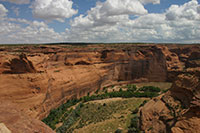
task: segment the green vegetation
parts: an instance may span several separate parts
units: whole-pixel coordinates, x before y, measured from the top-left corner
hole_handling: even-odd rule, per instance
[[[65,104],[64,104],[57,109],[52,110],[48,117],[43,120],[43,122],[44,122],[57,132],[60,133],[67,132],[71,132],[75,130],[73,129],[79,129],[86,126],[91,124],[92,123],[96,124],[97,123],[106,121],[104,120],[115,119],[121,119],[116,124],[122,123],[126,122],[126,117],[121,114],[126,115],[126,113],[122,113],[134,108],[138,108],[143,102],[143,100],[141,99],[123,99],[125,100],[120,100],[112,102],[106,103],[87,103],[83,104],[80,100],[70,100]],[[56,129],[56,124],[60,123],[63,125]],[[71,108],[72,106],[78,104],[76,103],[81,102],[73,109]],[[114,114],[119,114],[120,117],[116,117]],[[118,125],[116,125],[115,127],[116,129]]]
[[[76,107],[73,111],[72,109],[71,113],[66,117],[64,117],[63,125],[56,130],[57,133],[72,132],[72,130],[69,130],[72,125],[79,119],[80,115],[80,110],[83,106],[83,104],[81,103],[77,106]]]
[[[102,131],[107,132],[114,132],[120,127],[124,130],[128,130],[128,128],[130,124],[131,119],[129,116],[131,113],[130,109],[131,110],[135,108],[137,108],[143,103],[143,99],[134,98],[126,99],[119,99],[115,100],[115,97],[114,99],[104,100],[92,101],[85,104],[83,108],[81,108],[80,114],[80,118],[77,122],[72,128],[75,129],[74,132],[84,132],[82,131],[89,133],[93,132],[97,133],[101,133]],[[129,122],[126,121],[128,120]]]
[[[126,92],[125,90],[124,92],[121,88],[119,91],[107,92],[107,91],[106,89],[104,94],[96,95],[88,96],[90,95],[88,95],[84,97],[83,96],[83,101],[86,102],[96,100],[111,98],[119,97],[126,98],[136,97],[140,98],[141,97],[152,98],[157,96],[160,94],[157,92],[160,92],[160,88],[151,86],[145,86],[141,88],[137,89],[138,88],[134,85],[129,85],[128,84]],[[98,90],[96,94],[99,92]]]
[[[127,87],[127,91],[136,91],[137,89],[136,85],[132,84],[130,84],[125,87]]]
[[[129,125],[128,133],[139,133],[140,132],[138,124],[139,123],[139,119],[137,115],[135,116],[131,119],[130,127]]]
[[[143,86],[137,89],[136,85],[131,84],[124,87],[128,89],[123,89],[119,88],[118,91],[113,90],[112,92],[108,92],[109,87],[105,87],[101,90],[99,89],[92,95],[89,93],[85,96],[79,99],[75,99],[69,100],[67,102],[56,109],[52,109],[48,117],[42,120],[42,121],[48,125],[54,130],[59,133],[66,132],[72,132],[76,129],[80,129],[88,126],[93,123],[94,124],[100,123],[104,126],[101,128],[106,129],[108,125],[113,128],[112,132],[115,132],[123,121],[124,124],[121,124],[130,132],[138,132],[138,126],[136,126],[138,122],[138,118],[134,117],[138,113],[139,107],[144,106],[148,101],[144,99],[135,99],[136,98],[150,98],[155,97],[162,93],[160,87],[148,86]],[[99,100],[113,98],[120,98],[118,97],[124,98],[128,98],[130,99],[119,100],[118,102],[106,103],[99,103],[91,104],[90,101]],[[107,121],[107,125],[104,125],[104,121]],[[115,117],[116,114],[121,117]],[[133,101],[129,100],[135,98]],[[125,114],[121,113],[125,111]],[[107,130],[111,132],[111,129]],[[110,86],[113,88],[115,86]],[[87,128],[92,128],[91,126]],[[113,121],[114,123],[110,122]]]
[[[46,124],[53,129],[56,129],[56,124],[60,123],[58,122],[62,122],[65,120],[61,118],[69,115],[67,114],[69,114],[73,111],[72,110],[68,110],[68,108],[72,106],[77,104],[77,103],[81,101],[79,100],[73,99],[75,100],[70,100],[66,103],[61,105],[61,106],[56,109],[51,110],[50,114],[45,119],[41,120]]]
[[[122,133],[122,130],[120,129],[118,129],[114,132],[117,133]]]
[[[100,90],[101,89],[97,89],[95,92],[95,94],[98,94]]]
[[[144,100],[142,104],[139,106],[141,107],[145,105],[148,101],[149,100]]]
[[[158,96],[159,94],[155,92],[140,92],[124,91],[119,91],[117,92],[113,91],[115,92],[104,93],[106,94],[97,95],[87,96],[83,97],[83,101],[86,102],[96,100],[98,100],[112,98],[118,97],[127,98],[137,97],[138,98],[142,97],[151,98]]]
[[[140,88],[139,91],[150,92],[160,92],[162,90],[158,87],[150,86],[144,86]]]
[[[165,89],[167,90],[162,90],[162,93],[166,93],[169,89]]]
[[[161,90],[162,91],[168,90],[170,87],[171,89],[172,83],[168,82],[144,82],[142,83],[136,83],[135,85],[139,88],[143,87],[144,86],[150,86],[159,87]]]
[[[53,72],[60,72],[60,70],[56,70]]]

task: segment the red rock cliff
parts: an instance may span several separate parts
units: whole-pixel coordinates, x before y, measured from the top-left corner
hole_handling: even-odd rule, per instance
[[[189,132],[194,133],[199,131],[200,129],[199,127],[200,119],[200,71],[195,74],[196,75],[191,75],[187,73],[179,75],[178,77],[173,84],[172,88],[165,94],[159,97],[155,98],[149,102],[141,109],[140,114],[140,120],[141,130],[150,132],[155,133],[160,132],[164,132],[168,133],[169,132],[178,133]]]
[[[104,87],[121,82],[127,82],[162,81],[172,80],[184,69],[185,65],[190,59],[182,60],[180,53],[178,53],[177,46],[149,45],[119,45],[108,47],[101,46],[91,46],[79,48],[74,48],[63,46],[41,46],[35,47],[29,46],[24,46],[23,49],[25,54],[19,54],[18,50],[23,48],[16,48],[11,50],[6,47],[1,48],[0,57],[0,101],[7,100],[18,105],[19,108],[22,108],[24,113],[34,118],[41,119],[47,115],[51,109],[56,107],[71,98],[78,98],[93,92]],[[193,48],[197,46],[190,45],[192,46],[184,46],[184,48],[192,49],[184,53],[184,57],[192,56]]]

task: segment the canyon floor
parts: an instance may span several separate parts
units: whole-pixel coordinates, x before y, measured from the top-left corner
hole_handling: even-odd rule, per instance
[[[59,131],[51,128],[41,121],[49,117],[53,110],[68,107],[67,101],[74,100],[86,100],[83,104],[78,103],[77,107],[80,112],[77,114],[76,107],[71,109],[78,117],[74,117],[85,125],[80,126],[78,122],[72,124],[69,129],[73,128],[73,132],[82,132],[86,131],[103,132],[110,127],[109,132],[114,132],[114,129],[118,128],[124,132],[150,132],[155,133],[159,132],[188,133],[186,132],[198,133],[200,120],[200,45],[178,44],[67,44],[45,45],[0,45],[0,131],[22,133],[40,132],[49,133],[57,131],[65,132],[66,126]],[[120,111],[116,114],[110,115],[111,119],[103,118],[107,123],[100,121],[85,124],[84,120],[78,118],[83,117],[84,111],[89,112],[88,108],[96,108],[100,110],[97,114],[104,110],[111,108],[113,110]],[[144,86],[156,86],[156,83],[163,90],[159,93],[132,90],[127,93],[127,90],[119,89],[125,85],[136,85],[138,89]],[[127,121],[117,124],[114,128],[108,123],[116,122],[122,120]],[[138,107],[138,110],[133,112],[133,120],[127,110],[133,110]],[[99,101],[92,95],[98,95],[104,97]],[[58,129],[64,123],[57,123],[56,128]],[[147,96],[148,102],[140,106]],[[118,105],[124,110],[117,109],[113,105]],[[108,100],[112,95],[115,100]],[[101,94],[106,87],[107,91]],[[122,101],[127,101],[128,106]],[[123,111],[128,114],[123,116]],[[104,129],[96,128],[97,127],[105,127]],[[122,95],[122,99],[116,98]],[[124,109],[119,105],[124,105]],[[124,125],[121,123],[130,123]],[[77,125],[81,127],[76,129]],[[111,111],[107,110],[103,113]],[[130,121],[134,121],[132,125]]]

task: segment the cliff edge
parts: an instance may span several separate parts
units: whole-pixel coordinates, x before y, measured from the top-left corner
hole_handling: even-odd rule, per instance
[[[161,132],[170,133],[168,132],[177,133],[183,133],[190,132],[195,133],[199,132],[200,128],[199,126],[200,120],[200,70],[199,72],[193,75],[189,74],[188,73],[179,75],[173,84],[172,88],[165,94],[159,97],[153,99],[144,106],[140,111],[140,127],[142,131],[150,132],[154,133]]]

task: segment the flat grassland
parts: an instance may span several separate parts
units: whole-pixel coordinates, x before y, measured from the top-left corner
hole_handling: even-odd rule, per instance
[[[105,132],[109,133],[110,132],[114,132],[119,128],[123,129],[125,131],[126,129],[127,131],[130,124],[130,120],[132,116],[131,114],[133,110],[137,108],[142,104],[144,100],[148,100],[148,98],[130,98],[126,99],[122,98],[113,98],[104,100],[92,101],[85,104],[82,108],[80,112],[80,120],[71,128],[75,128],[74,133],[100,133]]]

